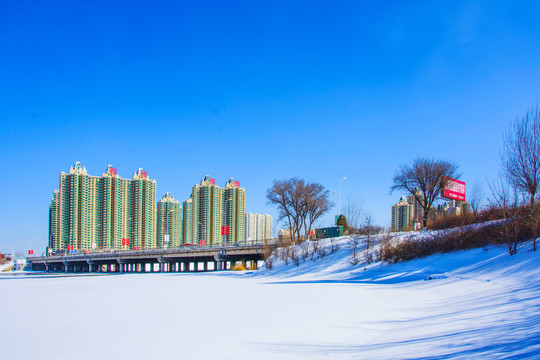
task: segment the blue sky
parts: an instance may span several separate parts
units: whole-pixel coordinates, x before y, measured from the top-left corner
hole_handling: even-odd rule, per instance
[[[117,167],[120,175],[128,178],[141,166],[157,181],[157,199],[169,190],[181,202],[189,197],[191,187],[208,173],[221,186],[230,176],[241,182],[247,193],[246,211],[276,214],[266,203],[265,194],[273,180],[296,176],[321,183],[333,192],[343,176],[341,206],[355,200],[382,225],[389,226],[391,207],[402,194],[389,194],[392,176],[399,165],[421,156],[457,162],[470,190],[475,183],[483,184],[497,175],[502,135],[510,122],[538,102],[540,82],[540,24],[537,20],[540,3],[510,1],[354,2],[285,1],[281,2],[65,1],[3,1],[0,5],[0,142],[3,196],[0,211],[0,251],[25,250],[29,243],[39,252],[47,245],[48,207],[53,190],[58,188],[58,175],[79,160],[93,176],[101,174],[109,163]],[[330,226],[337,206],[319,224]]]

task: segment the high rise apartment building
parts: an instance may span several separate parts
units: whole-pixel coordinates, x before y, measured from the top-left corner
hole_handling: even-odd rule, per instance
[[[232,244],[245,241],[245,189],[240,188],[240,183],[232,178],[230,178],[225,185],[224,192],[224,201],[223,205],[224,209],[223,220],[223,233],[222,238],[225,244]]]
[[[244,221],[245,201],[245,189],[241,188],[238,182],[231,178],[226,184],[224,189],[215,185],[215,179],[211,179],[207,174],[200,183],[192,188],[191,201],[191,224],[192,230],[191,241],[202,245],[211,246],[228,245],[245,241],[245,225]]]
[[[402,231],[419,230],[423,225],[424,214],[423,209],[418,200],[412,195],[406,197],[402,197],[398,203],[392,207],[392,231]],[[470,203],[454,200],[450,200],[442,204],[431,206],[428,216],[428,220],[433,220],[439,218],[437,217],[452,215],[461,215],[464,213],[470,212]],[[422,198],[422,194],[417,194],[418,197]]]
[[[156,214],[155,205],[156,181],[149,179],[147,173],[140,168],[134,175],[132,180],[123,179],[118,176],[116,169],[109,165],[105,173],[100,177],[88,175],[86,170],[78,161],[67,173],[62,172],[60,176],[60,189],[54,192],[50,207],[49,244],[50,249],[57,252],[68,249],[79,250],[104,249],[141,248],[151,248],[156,246],[155,219]],[[129,245],[122,239],[129,239]]]
[[[192,230],[193,232],[192,219],[192,199],[190,198],[183,203],[182,214],[183,212],[182,223],[182,239],[184,244],[193,244],[193,237]]]
[[[420,228],[423,220],[423,212],[420,203],[412,194],[406,197],[402,196],[399,202],[392,207],[392,231],[403,231],[416,230]],[[421,197],[423,195],[416,195]]]
[[[191,197],[181,205],[171,194],[166,193],[156,206],[156,181],[148,178],[147,172],[141,169],[134,173],[132,179],[124,179],[119,176],[116,169],[110,165],[100,177],[89,175],[84,167],[78,162],[66,172],[61,172],[59,189],[54,191],[49,210],[49,249],[55,252],[70,250],[135,249],[146,249],[172,247],[192,243],[209,246],[228,245],[245,242],[245,190],[232,178],[222,188],[215,185],[215,181],[208,176],[192,188]]]
[[[157,204],[157,248],[176,247],[182,244],[182,208],[179,202],[175,200],[171,194],[167,192]]]
[[[272,237],[272,216],[267,214],[262,214],[248,213],[245,215],[246,233],[246,240],[251,241],[271,239]]]

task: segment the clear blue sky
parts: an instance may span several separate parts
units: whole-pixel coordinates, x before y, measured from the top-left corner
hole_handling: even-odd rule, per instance
[[[2,204],[0,211],[0,251],[25,250],[33,237],[32,247],[40,253],[47,244],[48,208],[53,190],[58,188],[59,174],[79,160],[93,176],[101,174],[110,163],[127,179],[141,166],[157,181],[157,199],[168,191],[181,201],[188,199],[191,187],[208,173],[222,186],[230,176],[241,182],[247,193],[246,211],[276,214],[266,203],[265,194],[273,180],[296,176],[320,183],[336,192],[340,177],[349,177],[342,184],[342,209],[350,199],[361,203],[381,225],[390,225],[391,206],[402,194],[389,194],[392,176],[398,166],[422,155],[457,162],[470,189],[475,182],[483,183],[497,174],[502,135],[511,121],[539,100],[540,74],[540,3],[508,1],[353,2],[290,1],[276,2],[70,1],[3,1],[0,5],[0,133]],[[336,208],[319,225],[331,225]]]

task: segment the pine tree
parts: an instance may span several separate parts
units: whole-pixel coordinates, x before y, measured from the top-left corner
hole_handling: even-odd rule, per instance
[[[339,215],[337,222],[337,226],[343,226],[343,233],[345,234],[348,229],[348,227],[346,219],[344,215]]]

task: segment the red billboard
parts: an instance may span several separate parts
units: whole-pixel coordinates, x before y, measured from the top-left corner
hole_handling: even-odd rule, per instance
[[[441,196],[445,198],[450,199],[461,201],[465,201],[466,190],[466,186],[465,182],[450,178],[446,178],[447,182],[445,186],[441,191]]]

